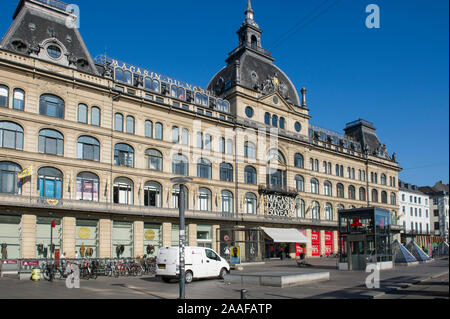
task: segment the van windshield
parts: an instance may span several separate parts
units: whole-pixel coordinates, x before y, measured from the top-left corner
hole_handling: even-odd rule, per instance
[[[220,260],[219,257],[216,253],[211,250],[208,250],[207,248],[206,253],[207,258],[214,260]]]

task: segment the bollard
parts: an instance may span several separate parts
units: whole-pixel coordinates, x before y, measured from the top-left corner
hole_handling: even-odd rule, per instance
[[[246,289],[242,289],[241,292],[241,299],[247,299],[247,291]]]

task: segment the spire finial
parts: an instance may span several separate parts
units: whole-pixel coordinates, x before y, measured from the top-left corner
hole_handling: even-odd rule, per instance
[[[251,2],[251,0],[248,0],[247,7],[247,12],[253,12]]]
[[[252,8],[251,1],[252,0],[248,0],[247,3],[247,8],[245,12],[246,18],[248,20],[253,20],[254,18],[254,12]]]

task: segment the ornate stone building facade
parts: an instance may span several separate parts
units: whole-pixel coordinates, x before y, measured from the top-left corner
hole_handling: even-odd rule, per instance
[[[77,29],[66,24],[70,16],[66,5],[58,1],[24,0],[19,3],[12,25],[0,44],[0,240],[8,246],[8,258],[41,258],[49,254],[50,223],[56,221],[53,240],[57,250],[72,258],[80,249],[94,257],[138,256],[154,254],[160,246],[178,245],[178,187],[169,181],[173,176],[188,175],[194,179],[188,187],[187,206],[188,244],[207,246],[221,250],[225,230],[243,228],[232,241],[244,243],[255,233],[259,244],[269,239],[260,231],[261,227],[299,229],[312,241],[306,247],[307,256],[323,255],[338,251],[338,209],[377,206],[391,211],[394,226],[399,212],[397,182],[400,169],[396,159],[378,139],[373,124],[364,120],[348,123],[343,135],[311,124],[305,88],[298,92],[286,74],[275,65],[272,55],[262,47],[261,30],[254,20],[254,14],[249,1],[244,22],[238,32],[238,47],[226,58],[227,65],[214,76],[206,90],[105,56],[92,59]],[[258,247],[258,254],[261,259],[266,255],[267,247]],[[287,249],[295,257],[295,245],[290,244]]]

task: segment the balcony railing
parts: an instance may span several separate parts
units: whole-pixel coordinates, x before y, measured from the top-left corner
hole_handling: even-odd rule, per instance
[[[57,210],[90,213],[100,213],[162,217],[171,217],[176,218],[180,215],[178,209],[170,208],[161,208],[132,205],[124,205],[101,202],[86,201],[67,199],[56,199],[4,194],[0,194],[0,205],[7,208],[38,208],[50,210]],[[338,221],[320,220],[308,218],[288,217],[266,216],[261,212],[257,214],[230,213],[215,211],[186,210],[186,218],[197,218],[215,220],[224,220],[236,222],[269,222],[273,223],[312,226],[337,227]]]

